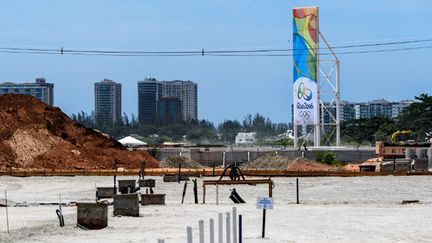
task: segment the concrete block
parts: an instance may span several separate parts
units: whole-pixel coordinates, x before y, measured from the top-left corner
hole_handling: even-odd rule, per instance
[[[361,172],[375,172],[376,168],[376,166],[374,165],[359,165],[359,168]]]
[[[429,162],[427,158],[417,158],[419,159],[415,159],[414,168],[415,171],[428,171],[428,162]]]
[[[164,175],[163,180],[163,182],[177,182],[177,175]],[[189,176],[185,176],[183,174],[180,179],[180,181],[184,181],[189,180]]]
[[[143,180],[140,180],[138,181],[139,185],[139,187],[155,187],[155,180],[153,179],[147,179]]]
[[[113,200],[114,208],[113,213],[116,217],[117,215],[126,216],[139,216],[139,199],[138,194],[122,194],[118,195],[114,195],[114,202]]]
[[[118,180],[118,185],[119,191],[123,194],[130,192],[134,192],[134,190],[136,186],[136,180]]]
[[[97,194],[99,199],[104,198],[113,198],[114,192],[114,187],[97,187]]]
[[[165,205],[165,195],[167,194],[141,194],[141,205]]]
[[[108,204],[86,203],[77,203],[77,224],[84,227],[88,229],[101,229],[107,227],[108,223]]]

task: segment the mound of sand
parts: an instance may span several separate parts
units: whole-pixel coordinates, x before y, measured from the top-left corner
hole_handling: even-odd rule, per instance
[[[240,166],[244,168],[257,169],[275,169],[295,171],[335,171],[339,168],[308,160],[304,158],[288,158],[277,155],[272,154],[270,155],[265,155],[260,157],[255,160],[243,164]]]
[[[72,120],[59,109],[48,105],[31,96],[10,94],[0,96],[0,169],[13,168],[54,169],[71,169],[75,168],[90,169],[112,169],[115,162],[118,167],[131,168],[140,168],[141,162],[146,161],[146,167],[158,167],[158,162],[145,151],[129,151],[115,140]]]
[[[182,168],[199,168],[203,167],[202,165],[194,161],[182,156],[169,156],[161,161],[160,163],[160,167],[167,168],[178,168],[180,162]]]

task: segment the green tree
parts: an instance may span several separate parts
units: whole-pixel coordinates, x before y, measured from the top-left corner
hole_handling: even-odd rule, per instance
[[[239,121],[235,120],[225,120],[223,123],[218,126],[218,129],[222,136],[222,138],[221,138],[223,142],[230,144],[234,143],[237,133],[242,131],[243,128]]]
[[[403,110],[401,114],[397,118],[397,126],[398,130],[409,130],[413,131],[413,136],[419,141],[424,141],[431,138],[432,134],[432,96],[424,93],[415,97],[416,101],[412,104]]]
[[[374,117],[370,118],[355,119],[343,122],[341,126],[342,136],[343,140],[348,143],[353,142],[357,144],[369,143],[372,144],[380,140],[388,140],[388,138],[393,132],[395,128],[395,124],[393,120],[389,118],[385,117]]]

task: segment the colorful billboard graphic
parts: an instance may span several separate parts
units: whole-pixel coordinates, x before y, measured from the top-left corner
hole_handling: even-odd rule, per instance
[[[317,54],[318,50],[318,7],[308,7],[304,8],[293,8],[293,63],[294,67],[293,74],[294,77],[293,88],[294,125],[313,125],[318,123],[318,99],[317,95],[318,87],[317,82],[318,70],[317,66],[318,56]]]

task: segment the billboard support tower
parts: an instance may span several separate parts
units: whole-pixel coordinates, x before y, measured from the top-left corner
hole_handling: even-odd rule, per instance
[[[331,146],[333,145],[340,146],[340,70],[340,61],[327,41],[321,32],[318,33],[325,44],[325,48],[330,52],[332,58],[329,60],[319,60],[318,67],[322,78],[319,83],[320,85],[318,89],[320,94],[320,101],[319,99],[321,110],[320,112],[321,116],[321,134],[323,139],[324,145]]]
[[[298,139],[299,131],[298,126],[302,126],[301,132],[305,141],[308,131],[314,135],[313,143],[315,147],[319,147],[322,140],[325,145],[333,145],[340,146],[340,103],[339,80],[339,60],[319,30],[318,11],[318,7],[293,8],[293,74],[294,78],[293,83],[293,116],[294,146],[299,148]],[[331,60],[321,60],[319,57],[319,47],[318,42],[320,36],[323,40],[325,45],[324,49],[328,49],[333,59]],[[333,65],[329,69],[325,69],[329,63]]]

